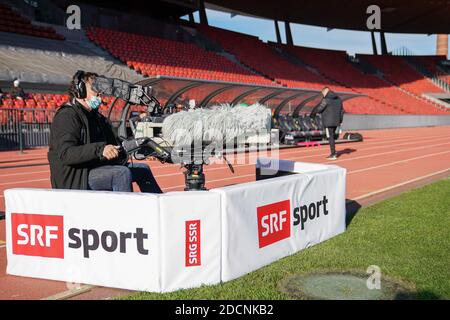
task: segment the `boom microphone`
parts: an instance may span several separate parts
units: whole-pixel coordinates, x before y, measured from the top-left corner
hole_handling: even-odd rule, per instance
[[[250,133],[269,132],[271,128],[271,113],[270,109],[262,105],[256,104],[249,106],[238,106],[232,107],[226,103],[222,105],[213,107],[209,109],[197,109],[189,111],[182,111],[171,115],[165,118],[162,127],[163,137],[175,146],[184,146],[193,144],[199,141],[212,141],[222,144],[231,142]]]

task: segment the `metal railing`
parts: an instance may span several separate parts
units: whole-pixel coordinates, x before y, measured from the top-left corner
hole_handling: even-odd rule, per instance
[[[47,146],[49,142],[50,132],[50,126],[56,110],[42,109],[12,109],[0,108],[0,151],[11,150],[19,150],[21,151],[28,148]]]

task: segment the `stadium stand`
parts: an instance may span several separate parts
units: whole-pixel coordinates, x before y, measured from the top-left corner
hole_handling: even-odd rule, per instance
[[[443,90],[433,84],[430,80],[425,78],[406,63],[405,59],[400,56],[384,56],[362,55],[358,55],[358,57],[367,61],[384,73],[383,74],[384,78],[394,83],[398,86],[410,92],[419,96],[423,93],[444,93]]]
[[[88,70],[111,77],[115,77],[134,82],[143,79],[143,76],[123,65],[106,52],[98,48],[86,38],[76,41],[59,41],[51,39],[46,39],[0,32],[0,79],[10,81],[18,77],[22,82],[56,84],[69,84],[71,77],[78,69]],[[83,31],[78,31],[78,33],[83,33]]]
[[[279,55],[266,44],[256,37],[235,32],[217,28],[201,25],[197,28],[200,32],[219,43],[226,51],[236,56],[239,61],[251,68],[285,86],[302,88],[321,89],[327,85],[332,89],[338,91],[344,91],[345,88],[329,81],[321,76],[299,65],[294,65]]]
[[[8,32],[22,34],[37,37],[47,38],[59,40],[65,40],[64,36],[57,33],[54,29],[50,27],[33,25],[28,19],[22,16],[13,10],[8,5],[4,4],[0,4],[0,31],[4,32]]]
[[[444,112],[432,104],[410,96],[395,88],[390,84],[374,76],[364,74],[353,67],[347,60],[347,54],[343,51],[324,50],[309,48],[303,48],[309,52],[300,54],[296,49],[301,47],[293,47],[286,50],[285,46],[275,46],[283,48],[289,53],[300,58],[298,64],[294,64],[288,61],[275,52],[274,48],[255,37],[212,27],[198,26],[201,32],[220,43],[226,50],[236,55],[240,61],[259,71],[263,71],[269,76],[287,86],[320,89],[327,85],[333,90],[342,91],[352,91],[369,95],[368,97],[351,100],[345,103],[346,112],[364,114],[401,114],[405,113],[418,114],[440,114]],[[301,66],[302,61],[307,63],[311,68]],[[365,90],[359,90],[363,86]]]
[[[24,82],[46,84],[68,84],[71,76],[79,68],[134,82],[144,78],[160,75],[274,86],[320,89],[327,85],[333,90],[365,94],[366,97],[350,100],[344,103],[346,112],[358,114],[449,114],[434,103],[421,97],[422,93],[440,93],[444,91],[410,65],[403,57],[359,55],[361,69],[353,65],[345,51],[339,51],[291,46],[263,42],[257,37],[208,26],[196,25],[196,30],[203,38],[211,40],[224,52],[208,51],[196,43],[178,41],[90,26],[86,31],[79,31],[76,40],[59,41],[62,37],[56,37],[29,33],[17,34],[15,30],[6,29],[0,33],[0,79],[9,81],[18,77]],[[19,109],[23,108],[54,109],[67,99],[66,94],[30,93],[28,99],[22,100],[3,99],[1,108]],[[437,65],[444,57],[430,56],[414,58],[433,74],[437,74],[448,81],[448,75]],[[15,20],[22,28],[27,22],[30,28],[37,27],[8,7],[0,5],[0,15],[10,14],[6,21]],[[363,68],[383,72],[383,78],[370,71],[363,72]],[[110,98],[104,97],[103,110],[111,103]]]
[[[346,107],[349,112],[356,113],[381,114],[445,114],[445,112],[430,102],[417,96],[406,93],[398,88],[375,75],[364,73],[352,66],[348,59],[347,53],[343,51],[328,50],[284,45],[282,48],[302,61],[314,67],[325,76],[355,92],[366,94],[369,98],[360,98],[357,100],[347,102]],[[421,79],[421,81],[428,82],[421,75],[417,74],[414,79]],[[399,75],[397,79],[401,79],[401,75]]]
[[[273,85],[273,82],[249,71],[212,51],[207,51],[193,44],[167,40],[154,37],[140,35],[106,29],[96,28],[91,27],[86,31],[89,38],[103,48],[107,50],[114,56],[129,66],[146,76],[164,75],[191,78],[195,78],[267,85]]]
[[[444,56],[413,56],[415,57],[410,57],[418,63],[422,65],[431,75],[436,77],[450,85],[450,74],[447,73],[443,68],[439,67],[439,65],[442,61],[446,60]]]

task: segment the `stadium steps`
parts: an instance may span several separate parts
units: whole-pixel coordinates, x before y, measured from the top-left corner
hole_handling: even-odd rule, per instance
[[[360,92],[366,94],[369,98],[360,99],[354,102],[350,99],[345,106],[357,113],[383,113],[388,114],[393,113],[434,114],[439,111],[433,106],[424,101],[419,102],[416,98],[412,99],[409,95],[399,94],[398,90],[391,86],[381,79],[381,73],[374,68],[372,68],[371,74],[367,74],[349,62],[348,54],[344,51],[282,45],[282,48],[296,56],[298,56],[305,62],[312,65],[330,78],[349,87],[355,88],[356,92]],[[357,56],[360,61],[362,60]]]
[[[378,56],[361,54],[357,56],[360,60],[370,64],[375,67],[378,71],[377,77],[388,84],[393,88],[402,92],[428,106],[435,110],[443,111],[445,113],[449,111],[446,108],[422,95],[424,93],[429,91],[432,92],[436,92],[436,90],[442,90],[425,79],[423,75],[407,64],[407,62],[400,56]],[[420,79],[415,77],[420,76]],[[413,81],[410,83],[407,81]],[[420,86],[416,83],[420,83]]]
[[[304,68],[308,67],[312,68],[312,67],[301,60],[300,58],[293,55],[286,51],[281,49],[281,48],[276,47],[276,43],[269,42],[274,50],[285,59],[294,64]]]
[[[330,82],[332,84],[347,88],[347,89],[356,93],[360,94],[363,92],[358,91],[344,83],[330,77],[326,74],[322,72],[318,69],[313,66],[308,64],[301,60],[301,58],[295,56],[286,51],[276,47],[272,47],[277,53],[290,62],[294,64],[302,67],[305,68],[311,72],[312,72],[321,77],[326,81]]]
[[[278,82],[273,79],[270,78],[247,65],[243,63],[233,54],[229,52],[228,52],[222,48],[222,51],[216,53],[224,57],[234,63],[239,65],[243,68],[252,73],[258,76],[260,76],[266,78],[271,81],[275,84],[279,84]]]
[[[241,67],[254,74],[268,79],[276,84],[280,84],[272,78],[267,76],[262,73],[239,60],[234,54],[224,49],[222,45],[217,41],[203,34],[197,30],[195,30],[195,36],[198,40],[200,42],[200,46],[205,49],[209,49],[214,51],[218,54],[224,57],[232,62],[241,66]],[[199,43],[196,44],[199,45]]]
[[[384,77],[380,77],[380,79],[384,81],[391,86],[396,89],[399,90],[413,98],[417,99],[417,100],[425,102],[429,104],[431,104],[436,108],[443,111],[448,111],[448,109],[442,105],[429,98],[425,95],[423,96],[419,96],[416,94],[408,90],[397,85],[396,83],[392,82]]]
[[[443,90],[443,91],[450,92],[450,88],[448,84],[444,81],[440,80],[436,74],[434,74],[425,68],[421,63],[410,56],[405,56],[404,59],[408,65],[419,73],[423,75],[426,79]]]
[[[297,64],[295,65],[300,65],[317,74],[327,80],[331,83],[344,87],[350,91],[360,94],[366,95],[366,99],[370,100],[388,107],[394,110],[400,110],[398,107],[390,103],[381,100],[377,98],[367,94],[360,90],[355,89],[353,86],[349,86],[348,84],[338,80],[331,76],[321,71],[320,69],[305,62],[298,56],[280,48],[274,47],[278,45],[273,42],[274,49],[278,51],[292,63]],[[372,67],[372,69],[376,74],[376,69]],[[357,68],[357,71],[363,73],[359,68]],[[351,101],[350,104],[354,104]]]
[[[259,71],[253,68],[249,65],[239,59],[236,55],[229,51],[228,51],[222,47],[220,43],[211,38],[207,38],[210,42],[214,43],[221,48],[221,52],[218,52],[218,53],[234,63],[239,65],[245,69],[256,75],[263,77],[271,81],[275,84],[277,85],[284,86],[280,81],[278,81],[271,76],[262,72]],[[206,38],[207,36],[206,35],[202,35],[202,37]]]
[[[350,56],[348,60],[352,66],[364,74],[377,75],[380,71],[373,66],[369,63],[363,60],[355,58],[354,59],[350,59]]]

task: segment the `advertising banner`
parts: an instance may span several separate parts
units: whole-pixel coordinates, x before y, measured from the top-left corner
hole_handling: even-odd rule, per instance
[[[209,285],[220,283],[220,261],[221,241],[220,218],[220,195],[215,193],[199,191],[191,191],[189,192],[176,192],[167,194],[160,197],[161,229],[161,275],[163,291],[172,291],[182,288],[198,287],[203,284]]]
[[[32,189],[12,189],[5,191],[6,206],[8,274],[143,291],[162,292],[220,282],[220,199],[218,194],[204,192],[156,194]]]
[[[335,166],[261,158],[257,162],[258,181],[204,191],[176,192],[157,194],[35,189],[11,189],[5,190],[8,274],[15,275],[151,292],[166,292],[229,281],[298,251],[326,240],[345,231],[345,169]]]
[[[268,264],[276,260],[323,241],[345,231],[345,169],[335,166],[330,166],[287,161],[279,161],[275,159],[260,159],[257,165],[263,174],[265,168],[261,167],[261,162],[275,174],[274,168],[293,173],[275,178],[240,184],[211,190],[221,194],[222,218],[222,281],[229,281]]]
[[[5,191],[6,207],[6,217],[8,274],[136,290],[161,291],[158,276],[160,272],[160,246],[158,197],[150,194],[118,193],[102,192],[32,189],[11,189]]]

